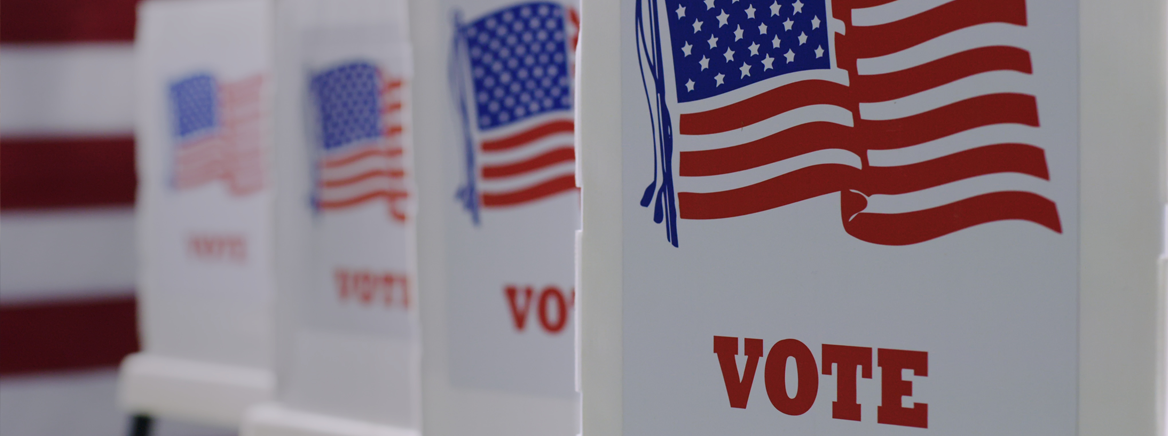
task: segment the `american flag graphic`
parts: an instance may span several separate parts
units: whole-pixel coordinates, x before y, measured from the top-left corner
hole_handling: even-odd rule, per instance
[[[451,73],[452,86],[459,95],[465,146],[466,182],[456,195],[478,225],[480,208],[502,208],[522,205],[575,189],[571,71],[569,64],[569,46],[571,38],[566,31],[569,10],[556,3],[535,2],[521,4],[494,12],[467,24],[457,22]]]
[[[855,238],[875,244],[906,245],[923,242],[990,221],[1026,220],[1062,233],[1056,203],[1039,193],[1050,182],[1044,150],[1033,143],[1039,127],[1038,104],[1028,85],[1033,79],[1030,52],[1019,44],[1027,22],[1026,0],[953,0],[946,2],[914,2],[899,0],[639,0],[636,7],[637,47],[653,131],[656,170],[640,204],[654,207],[654,221],[665,224],[668,241],[678,246],[677,219],[706,220],[740,217],[839,192],[844,229]]]
[[[405,182],[405,170],[403,158],[403,110],[404,84],[403,79],[389,76],[372,63],[365,61],[354,61],[331,68],[314,75],[309,82],[317,118],[318,154],[316,172],[315,206],[321,210],[336,210],[349,208],[380,199],[386,202],[390,216],[399,221],[405,221],[408,192]]]
[[[194,188],[215,180],[224,180],[233,195],[242,196],[259,190],[264,186],[263,111],[261,99],[263,80],[262,75],[254,75],[238,81],[221,84],[210,74],[201,73],[188,76],[172,83],[168,90],[175,144],[173,186],[179,190]]]

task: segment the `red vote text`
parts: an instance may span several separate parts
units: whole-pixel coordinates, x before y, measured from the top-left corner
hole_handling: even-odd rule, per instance
[[[832,404],[832,416],[836,419],[862,421],[861,408],[857,398],[857,386],[861,379],[873,379],[873,364],[880,368],[880,403],[877,407],[876,423],[923,428],[928,428],[928,404],[914,403],[908,407],[902,406],[902,399],[913,395],[913,382],[903,377],[903,370],[909,369],[915,377],[928,377],[928,352],[891,349],[822,344],[820,363],[806,344],[795,339],[780,340],[765,351],[762,339],[745,338],[740,349],[740,338],[734,337],[714,336],[714,348],[725,384],[730,408],[747,408],[751,390],[761,365],[763,380],[770,405],[778,411],[788,415],[802,415],[811,409],[819,393],[820,376],[836,376],[836,399]],[[788,394],[787,365],[795,365],[797,377],[795,395]],[[745,356],[745,365],[740,373],[735,356]]]
[[[566,293],[554,285],[547,286],[537,291],[535,287],[531,286],[505,285],[504,294],[509,307],[514,326],[517,332],[524,332],[532,322],[528,321],[534,316],[539,328],[550,334],[557,334],[563,331],[568,324],[569,317],[573,309],[575,293],[573,289]]]
[[[385,272],[377,272],[364,269],[355,269],[337,268],[334,272],[334,283],[336,294],[342,302],[353,302],[360,305],[408,308],[410,304],[410,298],[408,288],[408,279],[405,273]]]
[[[188,237],[188,251],[194,258],[205,261],[226,261],[236,263],[242,263],[246,262],[247,252],[245,239],[242,235],[226,234],[193,234]]]

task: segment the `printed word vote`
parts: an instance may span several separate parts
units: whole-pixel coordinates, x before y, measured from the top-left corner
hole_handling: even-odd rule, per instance
[[[360,304],[365,306],[377,304],[387,307],[398,306],[405,308],[409,307],[408,279],[404,273],[382,272],[375,272],[367,270],[351,270],[338,267],[334,272],[334,281],[338,297],[342,301],[353,300]]]
[[[508,301],[516,330],[520,332],[524,332],[534,301],[540,326],[549,334],[558,334],[567,326],[568,318],[574,304],[575,293],[573,288],[567,296],[557,286],[547,286],[537,295],[532,286],[521,287],[514,285],[506,285],[504,291],[505,295]]]
[[[861,408],[857,398],[857,374],[866,379],[872,379],[873,348],[822,344],[822,368],[818,365],[812,352],[804,343],[794,339],[785,339],[775,343],[766,354],[763,375],[767,395],[774,408],[787,415],[802,415],[812,407],[818,394],[820,371],[824,375],[836,374],[837,398],[832,405],[832,416],[836,419],[861,421]],[[927,428],[929,404],[915,403],[910,407],[902,406],[902,398],[913,395],[913,382],[903,378],[903,369],[910,369],[916,377],[928,377],[928,352],[888,349],[876,349],[876,363],[881,369],[881,403],[877,408],[877,422],[883,424]],[[763,340],[748,338],[744,339],[746,364],[740,376],[735,356],[740,354],[738,337],[714,336],[714,350],[720,365],[731,408],[746,408],[759,361],[764,355]],[[792,359],[796,368],[797,388],[794,397],[788,396],[786,375],[788,364]]]
[[[246,261],[246,245],[244,236],[236,235],[196,234],[190,236],[188,240],[189,252],[197,259],[209,261],[228,261],[242,263]]]

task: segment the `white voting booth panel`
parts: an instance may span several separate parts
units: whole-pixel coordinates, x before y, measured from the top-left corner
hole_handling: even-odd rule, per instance
[[[281,145],[276,154],[277,265],[279,290],[276,329],[277,398],[250,410],[240,432],[246,436],[337,435],[416,435],[420,416],[418,330],[409,231],[413,219],[409,161],[411,61],[405,0],[277,0],[269,2],[275,17],[275,140]]]
[[[1081,0],[585,0],[578,100],[584,214],[580,239],[583,432],[587,435],[750,434],[1153,435],[1161,424],[1162,289],[1157,282],[1162,226],[1164,129],[1164,6],[1162,2]]]
[[[122,365],[120,394],[122,406],[130,411],[232,426],[238,425],[246,407],[270,397],[274,385],[270,365],[274,272],[272,264],[272,189],[269,171],[270,147],[267,105],[271,85],[269,45],[271,26],[263,1],[194,1],[190,2],[144,2],[140,9],[136,48],[138,59],[137,77],[140,275],[138,292],[143,351],[128,357]]]
[[[579,199],[574,181],[572,73],[579,8],[572,2],[481,0],[412,1],[411,22],[416,68],[414,110],[418,199],[417,244],[423,343],[423,429],[427,435],[578,435],[579,402],[574,380],[574,306],[573,235],[579,224]]]

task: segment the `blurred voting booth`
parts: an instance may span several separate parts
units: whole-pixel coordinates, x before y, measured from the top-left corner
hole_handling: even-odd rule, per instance
[[[138,41],[140,84],[141,242],[143,262],[141,312],[145,351],[127,359],[122,372],[122,403],[129,411],[242,428],[243,434],[416,435],[420,413],[418,322],[409,225],[413,219],[409,161],[409,85],[412,72],[405,1],[337,0],[150,1],[142,5]]]
[[[276,371],[278,378],[275,400],[250,410],[240,433],[245,436],[313,435],[417,435],[420,417],[420,351],[412,252],[413,192],[410,183],[410,91],[412,70],[405,0],[279,0],[273,2],[275,16],[275,139],[280,146],[276,153],[277,266]]]
[[[271,396],[273,388],[272,361],[273,300],[276,286],[273,251],[273,190],[270,164],[272,151],[269,107],[272,87],[271,16],[264,1],[201,1],[145,2],[140,6],[136,45],[137,62],[138,232],[140,274],[138,292],[139,316],[143,350],[127,358],[121,366],[120,399],[123,408],[136,413],[165,416],[227,426],[237,426],[246,408]]]
[[[584,434],[916,434],[977,435],[1156,434],[1161,409],[1162,285],[1157,283],[1164,173],[1164,4],[1134,0],[887,1],[883,0],[621,0],[586,2],[579,76],[583,214],[580,300]]]
[[[424,352],[422,369],[423,427],[427,435],[578,435],[579,402],[574,380],[575,300],[573,235],[579,224],[579,199],[574,180],[575,165],[573,107],[574,48],[579,26],[578,6],[570,2],[539,2],[445,0],[411,2],[411,21],[416,67],[414,123],[418,193],[418,265]]]

